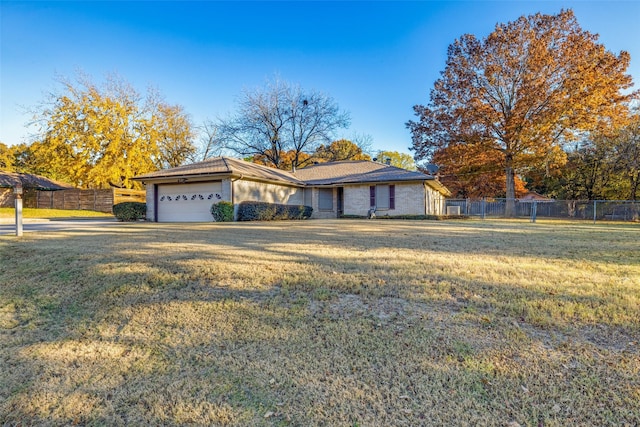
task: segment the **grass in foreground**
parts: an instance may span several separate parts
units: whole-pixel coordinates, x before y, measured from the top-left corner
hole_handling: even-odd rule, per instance
[[[113,217],[113,214],[87,210],[73,210],[47,209],[23,208],[23,218],[81,218],[85,217],[89,218],[94,217]],[[15,218],[15,208],[0,208],[0,218]]]
[[[72,424],[114,425],[161,424],[353,426],[392,425],[639,425],[640,417],[640,228],[636,225],[599,225],[563,223],[366,221],[351,220],[274,223],[176,224],[122,224],[100,232],[41,233],[0,239],[0,422],[49,425]]]

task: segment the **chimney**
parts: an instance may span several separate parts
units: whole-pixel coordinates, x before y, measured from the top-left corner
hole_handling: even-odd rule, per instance
[[[385,164],[387,165],[391,165],[391,158],[386,158],[385,160]]]

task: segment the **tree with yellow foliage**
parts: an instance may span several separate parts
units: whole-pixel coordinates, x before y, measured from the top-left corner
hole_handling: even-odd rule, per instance
[[[371,160],[370,156],[364,152],[362,147],[356,143],[346,139],[342,139],[331,142],[327,145],[322,144],[317,148],[312,156],[314,161],[323,162],[354,160]]]
[[[14,167],[15,161],[13,149],[0,141],[0,170],[10,172],[14,172]]]
[[[538,14],[520,17],[517,21],[497,25],[493,32],[481,40],[470,34],[464,35],[449,46],[446,66],[431,92],[429,105],[413,107],[418,120],[406,123],[411,132],[416,160],[430,159],[435,152],[456,144],[473,144],[483,150],[497,152],[504,168],[508,215],[513,213],[516,169],[546,157],[554,148],[574,138],[582,131],[608,128],[627,114],[627,102],[638,94],[624,91],[632,86],[632,79],[626,73],[630,60],[629,54],[623,51],[615,55],[598,42],[598,36],[581,29],[571,9],[555,15]]]
[[[192,126],[182,107],[166,105],[156,93],[150,92],[145,99],[126,82],[116,77],[110,77],[103,87],[96,85],[88,77],[79,76],[76,82],[61,79],[63,90],[37,111],[38,121],[41,125],[41,140],[33,144],[32,154],[37,158],[40,169],[47,171],[48,175],[73,184],[81,188],[105,188],[111,186],[133,188],[140,185],[130,179],[135,176],[162,168],[180,165],[194,151]]]
[[[397,151],[379,151],[376,158],[377,158],[379,162],[389,163],[391,165],[400,168],[413,171],[417,170],[416,164],[412,156],[406,153],[402,153]]]

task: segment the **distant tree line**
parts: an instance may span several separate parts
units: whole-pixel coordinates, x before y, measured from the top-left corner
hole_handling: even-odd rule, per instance
[[[320,162],[377,159],[405,169],[423,169],[426,162],[440,166],[437,176],[458,197],[505,197],[511,201],[529,189],[556,198],[585,199],[637,199],[640,180],[640,110],[636,103],[640,96],[627,72],[631,57],[627,52],[611,53],[598,40],[598,36],[582,29],[571,10],[564,10],[556,15],[534,14],[495,27],[494,31],[482,40],[466,33],[449,46],[446,64],[425,105],[414,105],[415,119],[405,124],[411,133],[413,155],[386,151],[371,153],[371,137],[360,135],[347,139],[340,135],[350,124],[350,117],[331,96],[274,78],[261,87],[242,92],[235,111],[225,118],[210,119],[196,127],[182,107],[165,102],[156,90],[142,95],[121,79],[113,76],[100,86],[81,74],[74,81],[59,79],[60,89],[34,109],[34,122],[38,127],[37,137],[30,144],[0,145],[0,169],[37,173],[85,188],[116,186],[129,188],[139,185],[130,178],[143,173],[230,153],[254,162],[286,170],[294,170]],[[507,213],[514,207],[507,203]]]
[[[257,163],[288,170],[305,167],[315,163],[348,160],[371,160],[371,138],[366,135],[355,135],[352,139],[338,138],[338,131],[349,127],[349,114],[341,110],[331,97],[315,91],[306,91],[297,86],[276,79],[267,83],[265,87],[243,93],[236,113],[225,119],[207,119],[201,127],[196,127],[182,107],[166,103],[157,91],[150,90],[143,96],[124,80],[116,76],[109,76],[104,84],[99,85],[81,73],[73,80],[58,78],[59,90],[33,109],[33,119],[38,131],[32,143],[9,146],[0,143],[0,169],[39,174],[83,188],[125,187],[130,188],[140,186],[132,178],[143,173],[203,160],[226,153],[231,153]],[[380,152],[377,157],[390,159],[395,166],[416,168],[410,155],[394,152]]]

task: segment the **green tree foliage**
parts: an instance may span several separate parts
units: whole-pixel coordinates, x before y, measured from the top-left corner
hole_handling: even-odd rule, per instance
[[[567,153],[568,161],[558,177],[550,182],[551,193],[559,198],[576,199],[620,199],[637,200],[640,181],[640,116],[636,111],[627,124],[619,128],[616,132],[609,134],[593,134]]]
[[[143,98],[127,83],[120,78],[111,77],[104,86],[98,86],[87,77],[79,76],[76,81],[61,80],[62,90],[52,96],[51,100],[36,112],[41,126],[41,140],[33,144],[30,150],[38,169],[47,175],[73,184],[82,188],[103,188],[111,186],[134,188],[140,185],[130,179],[134,176],[166,167],[179,165],[193,152],[191,122],[180,106],[166,105],[156,93],[150,92]]]
[[[12,172],[37,174],[41,175],[46,174],[46,171],[39,162],[34,153],[34,151],[41,143],[35,143],[28,145],[23,143],[10,146],[0,143],[0,170]],[[57,177],[50,175],[50,178],[56,179]]]
[[[387,159],[389,159],[391,165],[400,168],[413,171],[417,170],[416,164],[413,157],[406,153],[402,153],[395,151],[379,151],[377,155],[378,162],[387,162]]]
[[[623,51],[617,55],[606,50],[595,35],[581,29],[572,11],[568,10],[555,15],[538,14],[520,17],[517,21],[497,25],[493,32],[481,40],[472,35],[464,35],[449,47],[446,66],[431,92],[429,105],[413,107],[418,120],[406,123],[411,132],[416,159],[429,159],[437,151],[455,144],[476,144],[488,151],[497,151],[503,159],[507,199],[515,198],[515,176],[517,170],[539,163],[556,147],[574,139],[579,132],[609,127],[626,114],[626,102],[637,95],[623,92],[632,86],[631,77],[626,74],[630,59],[629,53]],[[512,202],[508,207],[508,215],[513,207]]]
[[[15,163],[14,150],[10,147],[0,142],[0,170],[11,172],[13,172]]]
[[[628,189],[628,194],[626,198],[637,201],[640,183],[640,111],[636,110],[630,121],[614,138],[613,145],[617,160],[616,165],[617,172],[621,175],[621,179],[627,181]]]

